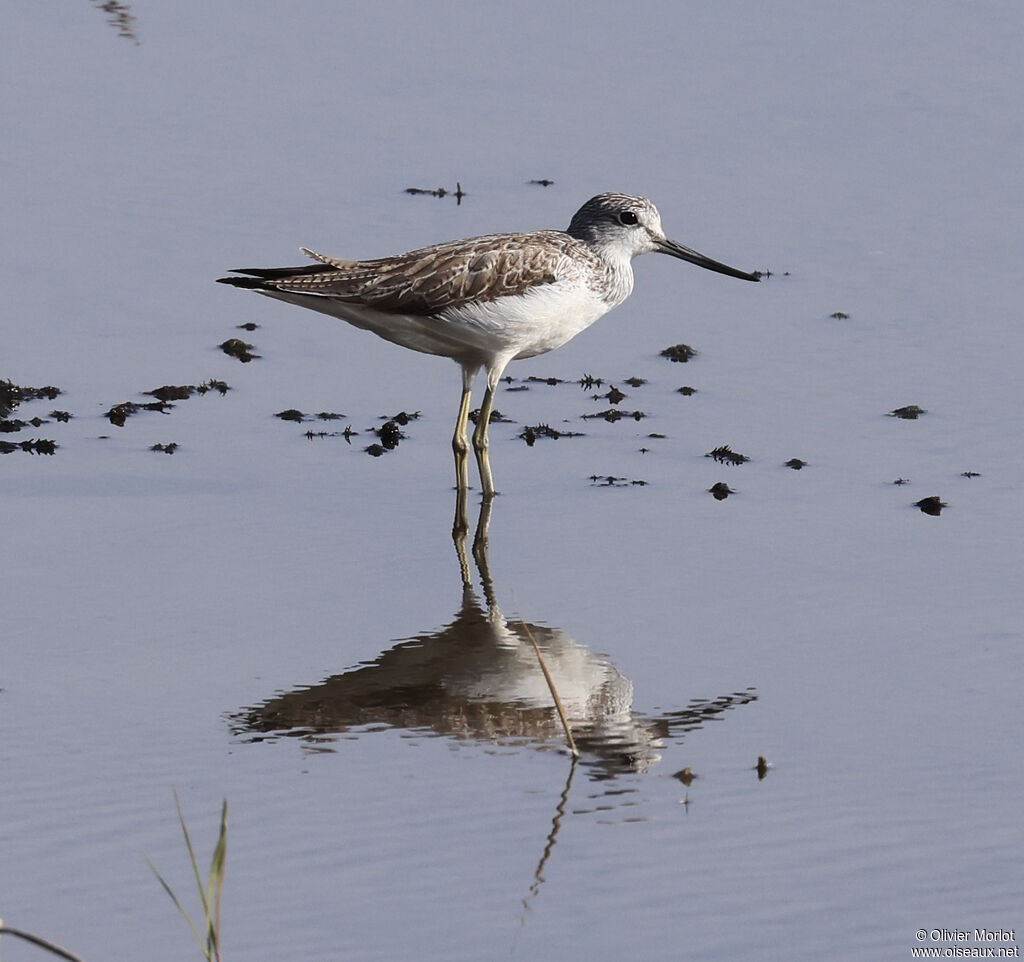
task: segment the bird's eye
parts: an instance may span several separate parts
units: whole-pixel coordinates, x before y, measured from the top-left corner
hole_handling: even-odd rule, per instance
[[[634,226],[638,224],[638,215],[633,211],[628,210],[620,212],[618,219],[621,225]]]

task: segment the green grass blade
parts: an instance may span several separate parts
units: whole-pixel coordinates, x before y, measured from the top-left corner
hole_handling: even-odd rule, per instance
[[[8,936],[20,939],[44,949],[70,962],[84,962],[81,958],[55,943],[29,932],[6,926],[0,918],[0,936]]]
[[[212,856],[208,875],[205,885],[200,874],[198,862],[176,790],[174,796],[179,821],[203,912],[202,932],[185,910],[177,896],[150,860],[146,860],[152,872],[188,925],[205,958],[210,962],[220,962],[220,931],[227,844],[227,799],[223,799],[218,839]]]
[[[175,789],[174,795],[177,811],[196,885],[203,908],[204,918],[209,918],[209,908],[204,887],[201,878],[194,850],[182,811],[178,795]]]
[[[188,925],[201,950],[206,954],[203,939],[199,931],[186,911],[169,885],[156,868],[150,859],[147,856],[146,861],[157,880],[171,899],[177,909]]]
[[[225,797],[222,807],[218,840],[211,861],[208,880],[208,900],[211,910],[208,920],[208,940],[215,957],[219,960],[219,941],[222,899],[225,871],[227,840],[227,801]]]

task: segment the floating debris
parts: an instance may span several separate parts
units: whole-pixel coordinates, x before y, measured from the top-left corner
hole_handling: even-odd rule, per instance
[[[636,421],[640,421],[647,416],[643,411],[626,411],[615,409],[609,409],[605,411],[581,415],[583,419],[589,419],[600,418],[613,423],[625,418],[631,418]]]
[[[489,419],[489,423],[511,423],[511,419],[506,417],[498,409],[492,409]],[[468,417],[475,425],[478,421],[481,409],[477,408],[470,412]]]
[[[0,380],[0,418],[5,418],[23,402],[42,398],[53,400],[62,393],[60,389],[51,385],[37,388],[26,386],[19,386],[8,380]]]
[[[457,182],[456,190],[452,191],[446,188],[442,187],[431,189],[412,187],[408,187],[404,189],[405,193],[412,196],[432,196],[438,198],[443,198],[450,195],[455,197],[459,206],[463,197],[468,196],[461,188],[461,183]]]
[[[308,430],[304,436],[309,440],[326,438],[331,437],[343,437],[347,443],[351,445],[351,437],[360,433],[353,430],[349,424],[343,431],[335,431],[331,432],[325,431],[316,431]]]
[[[276,413],[274,416],[283,420],[299,423],[305,420],[310,420],[314,419],[324,421],[342,420],[347,415],[326,411],[322,411],[314,415],[308,415],[297,409],[287,409]]]
[[[407,435],[403,434],[395,420],[388,420],[381,427],[374,430],[384,449],[390,451],[396,448],[401,440],[405,439]]]
[[[565,437],[579,437],[584,436],[582,433],[570,431],[560,431],[545,423],[542,423],[537,425],[524,427],[524,428],[517,437],[525,441],[528,447],[532,447],[538,438],[546,438],[557,439]]]
[[[156,401],[142,404],[129,401],[112,406],[104,415],[114,426],[124,427],[127,418],[143,410],[161,413],[166,413],[175,406],[165,401]]]
[[[59,410],[54,410],[50,412],[50,416],[59,422],[66,423],[74,416],[67,411]]]
[[[217,391],[223,397],[230,388],[223,380],[211,379],[198,385],[167,385],[142,393],[156,398],[160,401],[167,402],[187,399],[194,394],[204,395],[211,391]]]
[[[136,18],[131,11],[130,5],[119,0],[92,0],[96,7],[107,14],[107,23],[112,27],[117,30],[120,37],[133,41],[137,47],[140,42],[134,26]]]
[[[720,463],[725,463],[733,465],[737,465],[750,461],[749,457],[733,451],[729,445],[722,445],[705,454],[705,457],[709,457]]]
[[[680,363],[685,363],[697,355],[697,351],[688,345],[684,344],[679,344],[666,348],[660,352],[660,356],[665,357],[673,362]]]
[[[420,419],[421,415],[421,411],[407,412],[403,410],[392,416],[382,416],[382,420],[387,420],[392,421],[401,426],[405,426],[411,421]]]
[[[609,391],[602,395],[592,395],[592,400],[606,400],[613,405],[618,404],[628,396],[612,385]]]
[[[162,452],[171,455],[178,449],[179,445],[177,442],[171,442],[167,443],[158,443],[151,446],[149,450],[156,452]]]
[[[386,453],[385,449],[381,444],[375,443],[364,449],[366,453],[374,457],[379,457]]]
[[[758,779],[762,780],[765,778],[772,766],[770,762],[763,756],[759,756],[754,769],[757,773]]]
[[[648,383],[646,379],[635,376],[624,379],[624,383],[634,388],[638,388]]]
[[[961,473],[961,476],[967,478],[972,478],[981,477],[980,473],[970,470],[968,470]]]
[[[604,379],[600,378],[596,378],[591,375],[585,373],[579,380],[577,383],[585,390],[590,390],[596,388],[600,388],[604,383]]]
[[[195,387],[186,385],[180,386],[165,385],[165,386],[152,390],[143,392],[145,395],[152,396],[161,401],[167,402],[171,401],[188,399],[195,391]]]
[[[412,187],[408,187],[403,191],[407,194],[414,196],[433,196],[439,198],[443,198],[449,193],[447,189],[440,187],[433,189],[429,189]]]
[[[104,414],[113,425],[123,427],[127,418],[142,410],[166,413],[174,408],[173,400],[183,400],[195,394],[204,395],[214,390],[224,396],[230,388],[224,381],[212,379],[199,385],[168,385],[141,393],[158,399],[152,402],[140,403],[129,401],[114,405]]]
[[[646,436],[650,439],[665,439],[666,435],[658,433],[652,433]]]
[[[784,463],[786,466],[794,470],[800,470],[807,465],[807,462],[797,458],[793,458]]]
[[[928,411],[915,404],[912,404],[892,410],[889,414],[890,416],[902,419],[913,420],[917,419]]]
[[[691,396],[696,393],[697,393],[697,389],[690,386],[684,386],[677,389],[677,393],[679,393],[684,396]]]
[[[850,315],[848,313],[841,311],[836,311],[829,315],[832,319],[840,320],[844,320],[849,319]]]
[[[939,516],[942,510],[948,506],[946,502],[941,501],[940,496],[930,496],[915,502],[915,506],[919,508],[923,513],[933,516]]]
[[[899,486],[905,485],[910,483],[910,480],[900,477],[892,482],[894,485]]]
[[[552,386],[568,383],[566,380],[556,377],[543,377],[531,375],[525,378],[525,381],[531,383],[544,384]]]
[[[59,446],[51,439],[32,439],[19,442],[0,441],[0,454],[8,454],[20,449],[31,454],[53,455]]]
[[[553,186],[555,182],[552,180],[543,178],[541,179],[532,179],[526,183],[530,185],[535,185],[545,187]]]
[[[247,322],[236,326],[239,329],[244,330],[251,333],[260,327],[256,322]]]
[[[729,495],[737,493],[725,483],[720,481],[715,484],[707,491],[713,495],[715,499],[720,501],[726,499]]]
[[[219,347],[226,355],[236,358],[242,362],[247,363],[260,357],[254,353],[254,345],[248,343],[238,338],[229,338],[220,344]]]
[[[649,483],[644,480],[631,480],[622,477],[593,475],[589,478],[591,486],[606,487],[616,487],[645,486]]]

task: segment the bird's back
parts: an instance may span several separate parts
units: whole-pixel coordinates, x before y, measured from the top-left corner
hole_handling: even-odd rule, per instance
[[[239,269],[234,272],[245,276],[219,278],[219,282],[271,294],[276,292],[330,299],[395,314],[434,315],[473,304],[522,294],[579,272],[581,262],[598,261],[587,245],[561,231],[550,230],[527,233],[495,234],[440,244],[385,258],[348,262],[308,250],[304,251],[319,263],[297,268]]]

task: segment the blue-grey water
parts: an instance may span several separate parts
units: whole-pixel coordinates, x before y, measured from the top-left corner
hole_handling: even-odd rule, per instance
[[[63,393],[19,405],[0,469],[0,917],[93,959],[178,960],[197,951],[145,858],[196,908],[172,795],[177,790],[202,859],[213,850],[221,799],[231,808],[222,936],[225,959],[892,959],[956,944],[937,930],[1022,929],[1021,767],[1024,516],[1019,317],[1021,17],[1014,4],[704,5],[449,5],[9,3],[0,16],[1,379]],[[633,298],[559,352],[511,366],[491,436],[497,487],[486,554],[454,545],[451,434],[461,384],[453,363],[401,350],[337,321],[213,284],[228,267],[301,263],[300,244],[343,257],[373,257],[463,235],[564,225],[586,197],[609,188],[651,196],[670,236],[731,264],[773,273],[754,286],[653,256],[638,260]],[[213,378],[229,385],[112,424],[105,412],[164,385],[201,385]],[[583,750],[572,766],[529,641],[543,648]],[[372,429],[400,411],[418,413],[395,452],[369,458]],[[612,384],[642,420],[594,418]],[[516,435],[538,423],[583,435],[527,444]],[[244,364],[217,349],[230,336],[252,343],[259,358]],[[704,455],[724,443],[752,460],[732,467]],[[460,185],[466,197],[409,196],[403,190]],[[343,417],[294,423],[273,416],[288,408]],[[3,938],[3,959],[38,958],[38,950]],[[658,356],[679,342],[700,352],[685,365]],[[936,517],[913,506],[932,494],[949,505]],[[887,416],[909,403],[927,409],[916,421]],[[19,446],[41,438],[58,444],[52,456]],[[737,493],[719,502],[706,489],[722,480]]]

